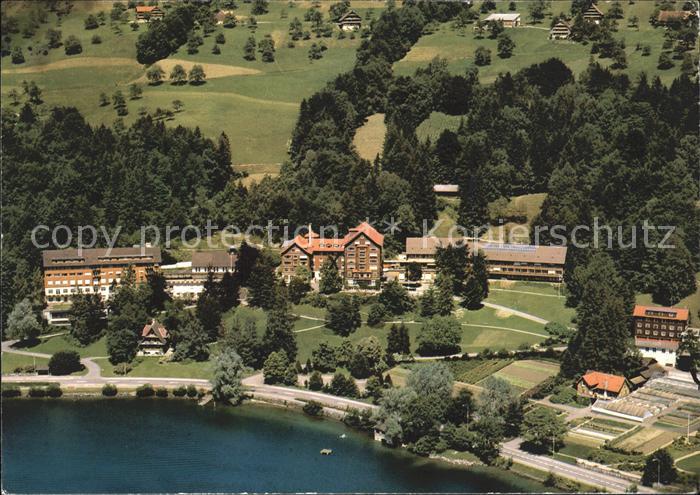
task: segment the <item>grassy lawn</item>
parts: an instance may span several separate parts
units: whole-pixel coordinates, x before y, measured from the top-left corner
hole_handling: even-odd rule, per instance
[[[218,28],[206,38],[198,53],[191,55],[183,48],[161,63],[164,69],[177,63],[217,64],[204,67],[209,77],[203,86],[172,86],[166,83],[156,87],[144,86],[143,98],[128,101],[129,115],[124,119],[127,124],[137,119],[140,106],[152,112],[158,107],[170,109],[173,100],[180,99],[185,107],[168,125],[199,126],[205,135],[216,137],[224,130],[231,140],[234,164],[246,164],[253,175],[258,167],[266,172],[286,158],[287,142],[296,121],[301,100],[311,95],[340,73],[352,68],[360,38],[339,40],[334,37],[322,39],[328,48],[321,60],[310,62],[307,56],[309,47],[317,39],[299,40],[294,48],[287,47],[289,22],[296,16],[303,20],[304,11],[312,6],[310,2],[298,2],[290,9],[285,2],[270,2],[269,13],[257,17],[258,25],[255,35],[257,41],[270,34],[276,45],[275,63],[243,60],[243,45],[251,33],[242,22],[234,29]],[[128,96],[128,84],[143,79],[146,69],[135,61],[135,40],[147,27],[143,23],[135,33],[128,24],[121,25],[121,34],[115,34],[109,24],[90,31],[85,31],[83,23],[87,14],[111,9],[111,3],[91,1],[74,2],[72,12],[63,19],[60,28],[64,39],[72,33],[82,41],[83,53],[67,57],[62,47],[48,51],[47,55],[33,55],[29,49],[43,44],[48,27],[56,28],[56,16],[52,13],[31,40],[24,39],[20,34],[12,35],[12,46],[22,46],[26,63],[13,67],[7,58],[3,60],[2,83],[4,92],[20,87],[22,79],[34,80],[42,89],[46,104],[74,105],[94,124],[111,124],[117,116],[111,106],[98,107],[98,98],[101,91],[110,96],[118,89]],[[353,2],[353,8],[364,17],[371,7],[377,17],[383,3]],[[21,25],[29,10],[19,1],[2,11],[18,17]],[[218,56],[211,53],[215,34],[222,31],[227,39]],[[248,18],[251,5],[240,1],[235,14],[239,20]],[[95,33],[102,38],[102,44],[94,45],[89,41]],[[287,10],[288,18],[281,18],[282,9]],[[310,29],[309,23],[304,23],[304,30]]]
[[[384,114],[374,114],[369,117],[363,126],[358,129],[354,137],[353,142],[360,156],[365,159],[370,161],[374,161],[375,157],[382,152],[383,145],[386,132],[386,126],[384,122]]]
[[[132,364],[132,371],[127,375],[133,377],[161,377],[210,379],[212,376],[212,365],[211,361],[201,362],[166,362],[160,363],[160,357],[138,357]],[[117,376],[114,372],[114,368],[107,359],[96,360],[100,365],[103,376]]]
[[[695,474],[700,474],[700,452],[698,452],[690,457],[688,457],[677,462],[676,465],[678,468],[691,472]]]
[[[548,362],[532,360],[522,360],[513,362],[507,366],[494,373],[493,376],[503,379],[522,392],[529,390],[542,382],[546,379],[559,373],[559,365]]]
[[[531,314],[547,320],[556,322],[566,325],[571,325],[571,321],[575,314],[575,308],[570,308],[565,306],[565,297],[554,294],[543,294],[539,295],[526,292],[531,292],[528,287],[516,286],[518,288],[502,289],[492,282],[487,301],[493,303],[501,305]],[[545,284],[549,288],[549,284]]]
[[[417,137],[422,141],[429,139],[434,142],[438,139],[443,130],[449,130],[456,132],[463,117],[458,115],[459,116],[448,115],[441,112],[432,112],[429,117],[420,124],[416,130]]]
[[[579,75],[588,65],[591,46],[567,41],[553,41],[548,39],[550,20],[548,16],[542,23],[532,26],[527,24],[519,28],[507,29],[516,45],[512,58],[502,59],[497,56],[497,41],[489,38],[475,39],[471,25],[461,32],[452,29],[449,23],[443,24],[435,33],[421,38],[405,57],[394,65],[395,73],[399,75],[413,74],[416,68],[425,66],[436,56],[447,58],[452,73],[462,73],[473,64],[473,56],[477,46],[484,46],[492,51],[491,65],[479,68],[480,82],[492,83],[499,73],[509,71],[513,73],[525,67],[556,56],[571,68],[575,75]],[[628,69],[632,81],[640,72],[645,71],[651,77],[659,75],[666,85],[680,74],[680,63],[671,69],[663,71],[656,68],[663,41],[663,28],[655,29],[649,24],[649,18],[655,7],[654,2],[645,1],[629,5],[623,1],[625,19],[618,20],[618,32],[613,34],[616,38],[625,40]],[[551,9],[551,13],[570,12],[570,1],[554,0]],[[522,14],[523,22],[530,23],[526,2],[516,2],[517,10]],[[636,51],[637,43],[651,45],[651,56],[641,57],[641,51]],[[627,27],[627,18],[635,14],[640,19],[639,29]],[[608,3],[600,1],[600,8],[605,12],[609,7]],[[611,65],[610,59],[600,59],[601,65]],[[505,11],[507,4],[501,4],[500,9]]]
[[[40,353],[53,354],[59,351],[69,350],[73,350],[79,353],[81,357],[100,357],[108,355],[106,347],[106,336],[87,346],[83,347],[77,345],[68,335],[62,335],[42,340],[37,346],[25,349],[27,350]]]
[[[9,374],[14,372],[15,368],[37,364],[37,366],[45,366],[49,363],[47,358],[41,358],[9,353],[2,353],[2,374]]]

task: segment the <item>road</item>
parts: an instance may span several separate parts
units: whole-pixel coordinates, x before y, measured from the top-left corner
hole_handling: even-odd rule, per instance
[[[556,474],[556,475],[570,479],[590,485],[601,487],[614,493],[623,493],[633,482],[610,475],[591,470],[544,456],[532,454],[522,451],[519,447],[523,439],[517,438],[503,444],[501,451],[502,455],[513,458],[513,460],[531,467]],[[647,487],[642,486],[638,486],[638,492],[643,493],[656,493],[655,491]]]

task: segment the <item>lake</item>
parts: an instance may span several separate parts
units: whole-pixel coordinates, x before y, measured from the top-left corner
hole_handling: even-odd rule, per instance
[[[541,486],[506,473],[484,468],[464,469],[417,457],[402,451],[387,448],[335,421],[310,418],[298,412],[257,405],[237,407],[201,407],[190,401],[148,399],[80,400],[3,400],[2,430],[3,490],[20,493],[53,492],[309,492],[406,492],[447,491],[454,492],[537,491]],[[325,448],[333,449],[333,456],[321,456],[318,451]]]

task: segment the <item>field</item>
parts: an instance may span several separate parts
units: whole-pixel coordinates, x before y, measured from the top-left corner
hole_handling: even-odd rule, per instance
[[[48,359],[9,353],[2,353],[2,374],[10,374],[14,372],[15,368],[33,365],[42,366],[46,366],[48,363]]]
[[[512,58],[502,59],[497,56],[497,41],[489,38],[475,39],[472,24],[461,31],[452,28],[450,24],[443,24],[432,34],[422,37],[403,59],[393,66],[398,75],[412,74],[417,68],[425,66],[436,56],[446,58],[453,73],[460,74],[473,65],[473,56],[477,46],[484,46],[492,51],[491,65],[479,68],[480,82],[492,83],[499,73],[508,71],[512,73],[530,65],[554,57],[560,58],[577,76],[587,67],[590,56],[590,46],[567,41],[552,41],[547,38],[551,17],[546,17],[542,23],[531,26],[526,2],[516,2],[517,11],[521,13],[524,25],[514,29],[507,29],[516,45]],[[663,71],[656,68],[663,41],[663,29],[655,29],[647,22],[655,7],[654,2],[644,1],[629,5],[623,1],[625,19],[620,19],[616,38],[625,40],[628,71],[632,80],[643,70],[651,77],[659,75],[664,83],[669,83],[680,74],[679,66]],[[570,12],[570,1],[554,0],[550,11],[554,13]],[[644,58],[636,48],[638,43],[651,45],[651,55]],[[640,19],[639,29],[627,27],[627,18],[635,14]],[[609,7],[608,2],[599,2],[604,13]],[[600,59],[601,64],[610,66],[610,59]]]
[[[377,155],[381,155],[384,141],[384,137],[386,133],[386,126],[384,122],[384,114],[374,114],[368,118],[364,125],[359,128],[356,132],[353,142],[360,156],[365,159],[373,162]]]
[[[543,283],[492,281],[490,284],[488,301],[531,314],[547,320],[557,322],[568,326],[575,315],[575,310],[565,306],[565,297],[560,294],[561,290],[553,284]]]
[[[524,392],[536,386],[548,378],[555,375],[559,372],[559,365],[549,362],[530,360],[523,360],[521,361],[515,361],[503,368],[492,374],[492,376],[505,380],[518,390]]]
[[[61,335],[42,340],[37,346],[25,349],[33,352],[49,354],[53,354],[59,351],[72,350],[78,352],[81,357],[103,357],[108,355],[106,347],[106,337],[102,337],[97,341],[87,346],[83,347],[79,346],[69,337],[65,335]]]
[[[475,384],[512,363],[513,359],[494,359],[484,360],[473,359],[464,361],[449,361],[447,363],[457,381],[471,384]]]
[[[184,102],[184,110],[175,114],[169,125],[198,126],[206,136],[216,138],[223,130],[230,138],[234,164],[246,165],[252,180],[262,178],[255,173],[270,173],[286,158],[287,142],[295,124],[301,100],[311,95],[340,73],[352,67],[361,38],[339,40],[335,37],[322,39],[328,48],[322,59],[310,62],[307,55],[310,46],[317,39],[299,40],[294,48],[287,47],[289,22],[296,16],[303,20],[304,11],[311,7],[311,2],[295,2],[291,8],[284,2],[270,2],[269,13],[257,17],[258,27],[254,34],[258,41],[269,34],[276,43],[275,62],[247,61],[243,59],[243,44],[252,33],[241,21],[249,16],[250,4],[239,2],[235,14],[240,24],[232,29],[218,28],[206,38],[198,53],[191,55],[183,48],[159,64],[165,69],[177,63],[204,63],[208,81],[202,86],[173,86],[167,83],[156,86],[145,86],[142,98],[128,101],[129,115],[124,119],[127,124],[136,120],[140,106],[152,112],[157,108],[170,108],[174,99]],[[56,17],[53,13],[30,40],[18,34],[12,36],[12,46],[22,46],[26,62],[14,67],[8,57],[2,59],[2,85],[4,94],[12,89],[20,89],[21,80],[34,80],[43,91],[42,98],[49,105],[70,105],[78,107],[91,123],[111,125],[117,116],[111,105],[100,107],[97,100],[101,91],[110,96],[118,89],[128,96],[128,84],[143,79],[146,69],[135,61],[135,42],[139,33],[147,28],[144,23],[134,32],[127,23],[120,25],[121,34],[116,34],[108,24],[86,32],[83,23],[88,14],[105,10],[108,18],[112,1],[75,1],[72,12],[62,20],[60,28],[64,39],[72,33],[82,41],[83,53],[67,57],[62,47],[50,50],[44,55],[34,48],[43,44],[48,27],[56,28]],[[22,21],[30,11],[23,2],[3,2],[3,13],[15,16]],[[356,1],[352,7],[365,18],[370,7],[376,17],[384,3]],[[227,39],[218,56],[211,53],[215,35],[222,31]],[[90,39],[95,33],[103,39],[101,44],[91,44]],[[327,11],[329,4],[323,1],[322,10]],[[309,23],[304,23],[304,30],[310,29]],[[288,18],[281,18],[284,9]]]
[[[628,452],[638,452],[647,455],[664,446],[670,443],[679,434],[652,427],[649,427],[640,429],[631,435],[623,438],[612,445]]]
[[[685,471],[691,472],[697,475],[700,475],[700,452],[685,458],[677,462],[676,465],[679,468]]]

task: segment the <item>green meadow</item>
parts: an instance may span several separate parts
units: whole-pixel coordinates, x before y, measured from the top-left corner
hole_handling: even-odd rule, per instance
[[[476,39],[472,24],[461,30],[452,29],[451,23],[442,24],[431,34],[422,37],[412,48],[405,57],[394,65],[395,74],[410,75],[418,68],[426,65],[436,56],[446,58],[453,73],[462,73],[473,64],[474,51],[480,46],[490,49],[492,53],[491,64],[478,69],[481,83],[492,83],[501,72],[516,72],[525,67],[555,57],[561,59],[577,76],[586,68],[591,58],[590,46],[563,40],[553,41],[548,39],[551,15],[570,11],[570,1],[556,0],[551,3],[549,14],[541,23],[531,25],[526,2],[516,2],[517,12],[521,14],[523,26],[506,30],[517,46],[510,58],[502,59],[497,56],[497,41],[488,38]],[[618,20],[618,31],[614,37],[625,40],[628,68],[623,70],[634,80],[640,72],[645,72],[651,77],[659,75],[664,83],[669,83],[680,74],[680,64],[677,60],[674,68],[659,71],[656,67],[664,39],[662,28],[653,28],[648,21],[655,8],[654,1],[639,1],[631,5],[622,1],[625,18]],[[638,43],[651,45],[651,55],[644,57],[636,48]],[[640,19],[638,28],[628,28],[628,19],[635,15]],[[499,11],[507,12],[508,2],[499,2]],[[598,2],[602,11],[606,12],[609,7],[608,2]],[[611,64],[610,59],[600,59],[593,57],[607,67]]]
[[[20,89],[22,80],[34,80],[42,90],[42,97],[47,105],[75,105],[91,123],[111,125],[117,116],[111,105],[99,107],[99,94],[103,92],[110,96],[119,89],[128,97],[128,86],[134,82],[142,83],[144,92],[141,98],[127,101],[129,113],[124,119],[127,124],[135,120],[142,108],[149,112],[172,108],[172,100],[181,100],[185,107],[167,124],[199,127],[205,135],[216,138],[223,130],[230,138],[234,163],[259,179],[266,173],[274,174],[286,156],[288,139],[296,122],[300,101],[311,95],[340,73],[352,68],[360,38],[338,40],[336,29],[332,38],[321,38],[327,47],[322,59],[310,62],[307,55],[311,44],[319,41],[313,34],[310,40],[298,40],[294,48],[287,47],[289,22],[296,16],[303,22],[304,12],[311,7],[311,2],[296,2],[291,9],[286,2],[270,2],[269,13],[255,17],[259,26],[253,31],[244,26],[249,14],[250,4],[240,2],[234,13],[239,21],[237,27],[228,30],[220,26],[205,39],[198,53],[189,55],[184,46],[170,57],[157,63],[167,72],[178,62],[187,67],[194,63],[203,64],[208,81],[200,86],[172,86],[167,81],[157,86],[146,86],[145,67],[136,62],[135,43],[139,33],[148,28],[142,23],[135,32],[128,23],[120,24],[121,33],[115,34],[108,19],[112,1],[76,1],[72,10],[57,28],[57,17],[52,13],[31,39],[23,39],[20,33],[12,36],[12,46],[22,46],[26,63],[14,66],[8,56],[2,59],[2,83],[4,96],[11,89]],[[37,52],[37,47],[45,43],[45,33],[50,28],[60,29],[64,39],[71,34],[82,40],[82,54],[66,56],[62,47],[49,50],[47,56]],[[276,50],[274,62],[250,61],[243,60],[243,45],[252,33],[258,41],[269,34],[275,42]],[[3,14],[13,15],[22,21],[28,14],[27,2],[3,2]],[[94,30],[85,30],[83,23],[88,14],[106,11],[107,24]],[[365,17],[370,9],[378,16],[383,3],[353,1],[353,8]],[[221,31],[226,39],[218,56],[211,53],[215,37]],[[96,33],[103,42],[94,46],[90,40]],[[328,5],[324,3],[321,8],[326,16]],[[310,30],[310,24],[304,21],[304,30]]]

